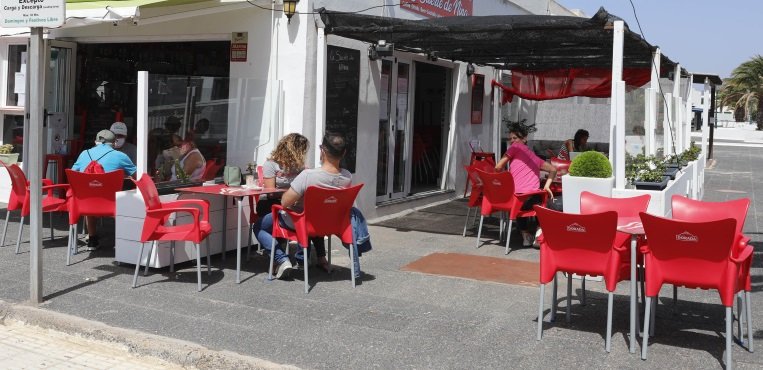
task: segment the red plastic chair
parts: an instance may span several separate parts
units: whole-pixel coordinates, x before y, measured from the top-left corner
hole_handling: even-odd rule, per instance
[[[193,243],[195,247],[197,264],[197,285],[198,291],[202,291],[201,274],[201,265],[200,244],[203,240],[207,239],[207,263],[208,275],[211,275],[211,267],[208,237],[212,230],[209,220],[209,204],[206,200],[196,199],[185,199],[162,203],[159,198],[157,190],[150,176],[143,174],[139,180],[134,181],[142,195],[146,206],[146,215],[141,235],[141,249],[137,259],[133,281],[133,289],[137,286],[138,275],[146,242],[151,241],[153,242],[147,258],[145,271],[147,272],[150,262],[151,255],[159,241],[188,241]],[[188,213],[192,218],[192,222],[180,225],[167,225],[169,217],[176,213]]]
[[[482,162],[477,162],[468,166],[464,166],[467,173],[467,188],[470,184],[472,189],[468,199],[467,207],[467,213],[462,236],[465,237],[470,215],[472,208],[478,208],[481,206],[483,194],[482,191],[482,184],[476,172],[476,169],[481,169],[484,171],[489,172],[493,170],[483,165],[487,163],[484,161]],[[475,213],[475,220],[476,218],[476,211]]]
[[[551,156],[549,160],[550,164],[557,169],[557,173],[555,178],[553,179],[550,187],[554,195],[559,195],[563,193],[562,182],[562,176],[568,173],[571,162],[572,161],[560,159],[555,156]]]
[[[544,231],[544,238],[540,245],[540,302],[538,314],[537,341],[542,339],[543,307],[545,284],[554,281],[552,316],[555,311],[556,301],[556,273],[562,271],[570,275],[574,274],[594,276],[603,276],[608,294],[607,324],[605,349],[609,353],[611,345],[613,298],[617,283],[628,278],[628,269],[623,267],[623,256],[627,254],[627,249],[613,243],[617,224],[617,214],[613,211],[590,214],[566,214],[535,205],[534,208]],[[567,322],[570,318],[570,304],[571,286],[568,282]]]
[[[353,244],[350,248],[350,256],[352,284],[355,288],[355,253],[356,247],[351,225],[350,212],[354,202],[363,184],[360,184],[343,189],[330,189],[314,186],[307,187],[304,197],[304,211],[300,214],[279,205],[272,205],[273,223],[273,244],[271,250],[275,250],[276,237],[297,242],[303,248],[309,248],[309,238],[336,235],[344,244]],[[290,216],[295,227],[295,231],[281,227],[279,221],[279,211],[283,211]],[[270,253],[269,280],[273,278],[274,257],[275,253]],[[304,272],[304,285],[305,293],[309,292],[308,275],[308,269],[305,265]],[[331,239],[329,237],[328,250],[331,251]],[[331,255],[329,252],[328,256],[330,264]]]
[[[739,270],[752,253],[753,249],[747,246],[736,257],[733,252],[736,233],[736,222],[733,218],[704,222],[694,222],[673,220],[642,213],[640,215],[648,242],[645,248],[646,278],[646,310],[644,318],[644,331],[641,358],[646,359],[648,344],[648,330],[650,323],[650,311],[653,298],[657,296],[663,284],[667,283],[691,288],[712,289],[718,290],[721,302],[726,307],[726,367],[732,367],[732,307],[737,288]]]
[[[15,254],[18,254],[20,250],[20,243],[25,217],[30,214],[30,193],[27,179],[22,169],[16,164],[7,165],[0,162],[6,169],[11,179],[11,184],[12,188],[7,207],[6,217],[0,246],[4,246],[5,239],[11,211],[20,210],[20,222],[17,237]],[[66,199],[56,197],[53,193],[53,189],[66,189],[70,186],[67,184],[53,184],[49,179],[42,179],[42,191],[46,192],[46,196],[42,198],[42,212],[50,214],[51,241],[54,235],[52,212],[63,212],[67,211],[67,204]]]
[[[205,181],[213,180],[216,176],[220,169],[225,164],[224,160],[219,163],[217,159],[215,158],[208,161],[207,160],[201,179]]]
[[[496,165],[495,157],[494,153],[478,151],[472,151],[469,163],[469,166],[475,166],[475,168],[480,168],[487,172],[493,172]],[[464,190],[464,197],[466,197],[468,190],[468,184]],[[474,150],[474,148],[471,149]]]
[[[477,239],[476,248],[479,248],[482,228],[484,217],[499,211],[509,213],[509,220],[506,241],[506,249],[505,254],[510,253],[509,245],[511,232],[511,228],[513,221],[520,217],[534,217],[536,212],[532,209],[523,211],[521,208],[524,202],[532,196],[537,195],[541,197],[541,204],[545,205],[547,200],[548,192],[541,190],[519,194],[514,192],[514,181],[512,175],[508,172],[489,173],[481,170],[476,170],[483,187],[483,197],[481,209],[481,215]]]
[[[69,240],[66,265],[70,265],[70,256],[77,253],[76,226],[81,216],[110,217],[115,217],[115,193],[122,190],[124,175],[124,171],[120,169],[106,173],[96,174],[85,173],[66,169],[66,174],[70,186],[69,209]]]
[[[744,198],[721,202],[711,202],[695,200],[679,195],[673,195],[671,200],[672,208],[672,218],[687,221],[697,222],[718,220],[728,218],[736,219],[736,239],[733,254],[738,255],[749,245],[750,238],[743,234],[744,225],[750,202],[749,198]],[[738,301],[738,332],[742,338],[742,315],[739,311],[744,307],[747,324],[748,351],[754,352],[752,330],[751,305],[750,297],[751,291],[751,284],[750,271],[752,263],[753,253],[742,265],[737,283],[739,290],[744,290],[744,306]],[[674,302],[677,302],[677,289],[674,288]]]

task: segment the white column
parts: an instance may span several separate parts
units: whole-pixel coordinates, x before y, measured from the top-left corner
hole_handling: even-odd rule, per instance
[[[610,134],[609,157],[614,166],[615,187],[622,189],[625,185],[624,158],[624,114],[620,114],[619,110],[624,110],[624,94],[619,94],[620,84],[622,82],[624,29],[624,21],[614,21],[613,44],[612,69],[612,79],[610,121]],[[622,131],[622,138],[619,138],[619,131]],[[622,166],[618,165],[622,162]]]
[[[317,43],[316,98],[316,119],[314,145],[312,145],[315,155],[314,164],[317,169],[320,165],[320,144],[322,141],[325,129],[325,120],[326,116],[325,107],[326,96],[325,95],[326,73],[326,56],[327,50],[325,30],[322,26],[317,29]]]
[[[29,132],[29,136],[25,138],[25,146],[29,145],[28,157],[24,159],[26,163],[26,174],[29,180],[30,203],[30,301],[36,304],[42,301],[43,293],[42,240],[42,196],[41,192],[42,180],[42,162],[44,154],[43,147],[43,120],[45,72],[47,64],[44,60],[43,28],[34,26],[31,30],[28,62],[30,74],[28,78],[29,83],[28,87],[29,105],[27,105]]]
[[[659,99],[656,98],[660,90],[659,81],[659,72],[661,64],[661,50],[657,47],[652,56],[652,62],[650,86],[645,93],[645,102],[648,106],[647,111],[649,114],[645,116],[646,118],[645,135],[645,155],[655,155],[657,146],[656,141],[656,135],[657,119]]]
[[[708,145],[709,131],[708,118],[709,120],[710,98],[711,98],[709,80],[710,79],[706,78],[704,83],[702,113],[702,123],[701,127],[702,133],[701,146],[702,152],[707,158]]]
[[[148,129],[148,108],[149,86],[149,73],[146,71],[139,71],[137,78],[138,87],[137,96],[137,111],[136,124],[137,146],[136,165],[137,169],[136,174],[136,178],[140,178],[142,174],[147,173],[148,168],[147,149],[148,145],[147,141]]]
[[[455,90],[452,90],[453,102],[451,113],[447,143],[447,148],[445,154],[444,168],[441,178],[440,189],[446,189],[447,180],[450,176],[451,161],[453,160],[451,155],[454,150],[455,132],[458,128],[457,113],[460,100],[462,84],[462,80],[466,81],[469,78],[466,74],[466,64],[462,63],[457,63],[458,67],[455,72],[456,76]]]
[[[691,142],[692,122],[694,115],[692,109],[692,102],[694,98],[695,92],[693,88],[693,74],[689,74],[687,82],[688,86],[688,90],[684,112],[685,112],[684,120],[685,122],[685,132],[684,139],[685,137],[684,148],[688,149]]]
[[[660,104],[664,104],[665,106],[663,118],[663,143],[664,147],[663,154],[666,156],[672,154],[674,154],[672,142],[673,142],[673,133],[671,130],[670,120],[672,116],[673,106],[672,108],[673,103],[672,94],[670,93],[664,93],[664,99],[659,99],[661,100]]]
[[[681,109],[680,91],[681,73],[681,67],[679,63],[677,63],[674,70],[673,97],[673,109],[671,117],[674,130],[673,144],[677,154],[683,151],[681,146],[683,133],[680,117]]]

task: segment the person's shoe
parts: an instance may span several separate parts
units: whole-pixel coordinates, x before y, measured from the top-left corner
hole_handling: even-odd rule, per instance
[[[528,233],[522,233],[523,241],[522,246],[524,247],[528,247],[532,246],[532,241],[533,243],[532,236],[532,235]]]
[[[90,236],[87,241],[87,245],[86,250],[89,251],[94,251],[98,249],[100,247],[97,236]]]
[[[540,249],[540,243],[542,236],[542,229],[540,228],[539,227],[536,231],[534,239],[532,246],[537,249]]]
[[[293,267],[290,261],[288,260],[287,260],[277,266],[276,271],[276,279],[288,278],[289,274],[289,273]]]

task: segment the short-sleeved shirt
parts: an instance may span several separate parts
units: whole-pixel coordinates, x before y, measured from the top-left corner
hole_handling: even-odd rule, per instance
[[[126,154],[134,164],[136,162],[137,154],[137,148],[134,144],[127,142],[125,142],[123,146],[121,148],[115,149]]]
[[[278,163],[272,160],[268,159],[262,166],[263,170],[263,178],[275,178],[275,187],[278,189],[288,189],[293,181],[302,170],[299,170],[288,172],[283,171]]]
[[[506,154],[511,159],[509,166],[510,172],[514,180],[516,193],[521,193],[538,190],[540,186],[540,180],[539,178],[540,168],[544,161],[539,157],[526,145],[522,143],[516,142],[507,149]]]
[[[340,172],[336,174],[327,172],[320,168],[314,169],[307,169],[301,172],[291,183],[291,189],[300,195],[300,200],[294,205],[291,208],[299,212],[303,210],[302,199],[306,190],[310,186],[317,186],[336,189],[350,187],[352,180],[352,176],[350,172],[345,169],[340,169]]]
[[[105,172],[110,172],[122,168],[127,176],[133,175],[137,169],[135,165],[125,153],[121,152],[106,144],[99,144],[94,147],[80,153],[75,163],[72,165],[72,170],[82,172],[92,160],[97,160],[103,167]]]

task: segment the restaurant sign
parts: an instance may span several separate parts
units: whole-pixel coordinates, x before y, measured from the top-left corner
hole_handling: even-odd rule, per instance
[[[31,27],[61,27],[65,22],[65,10],[66,6],[64,0],[0,0],[0,6],[3,10],[0,13],[0,27],[8,28]]]
[[[400,7],[407,10],[417,13],[429,18],[456,16],[471,16],[473,12],[473,0],[408,0],[401,2]]]

